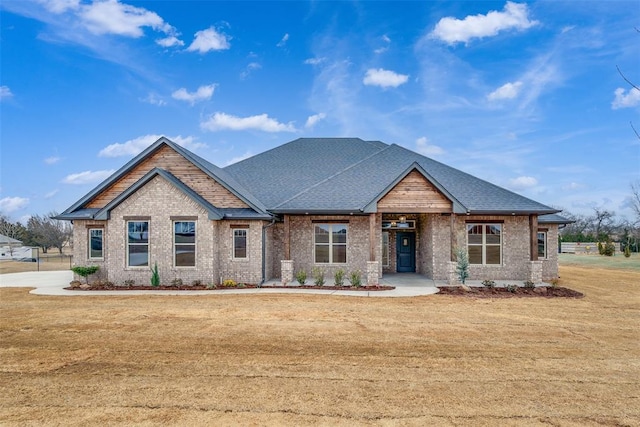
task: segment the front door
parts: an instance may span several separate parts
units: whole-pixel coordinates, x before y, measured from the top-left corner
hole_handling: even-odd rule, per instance
[[[396,272],[415,272],[415,234],[407,232],[398,232],[396,236],[396,243],[397,264]]]

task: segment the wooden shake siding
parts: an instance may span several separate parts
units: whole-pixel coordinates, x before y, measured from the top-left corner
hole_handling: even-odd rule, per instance
[[[452,211],[452,203],[447,199],[430,183],[417,171],[410,172],[410,173],[382,198],[377,204],[378,212],[427,213],[448,213]]]
[[[213,205],[219,208],[245,208],[249,206],[242,201],[221,185],[211,178],[174,150],[168,146],[164,145],[154,153],[144,160],[131,171],[94,198],[86,207],[91,208],[102,208],[120,194],[140,179],[148,172],[156,167],[167,170],[185,184]]]

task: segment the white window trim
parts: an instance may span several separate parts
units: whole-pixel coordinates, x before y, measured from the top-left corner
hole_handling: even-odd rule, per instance
[[[104,260],[104,252],[105,248],[104,241],[104,228],[100,227],[94,227],[88,229],[88,260]],[[95,231],[93,230],[97,230],[101,231],[101,240],[102,246],[101,253],[102,251],[102,256],[98,257],[93,257],[92,254],[91,241],[92,235],[92,231]]]
[[[173,258],[173,267],[177,269],[192,269],[196,267],[197,261],[197,238],[198,234],[197,227],[197,221],[193,220],[173,220],[171,225],[172,229],[171,232],[172,236]],[[178,222],[193,222],[195,235],[194,234],[195,242],[193,243],[185,243],[177,244],[175,240],[176,237],[175,232],[175,224]],[[194,265],[186,266],[180,266],[176,265],[176,246],[193,246],[194,250]]]
[[[313,223],[313,258],[314,264],[323,265],[344,265],[348,264],[348,254],[349,230],[349,224],[345,222],[346,223]],[[329,242],[325,244],[326,243],[320,243],[320,245],[327,246],[329,247],[329,263],[319,262],[316,261],[316,249],[317,245],[316,240],[315,226],[321,226],[325,225],[329,227]],[[333,227],[334,225],[346,227],[346,239],[345,243],[336,243],[336,245],[345,246],[345,262],[333,262]]]
[[[546,231],[537,231],[536,239],[538,242],[538,237],[539,233],[544,235],[543,239],[544,249],[544,254],[541,258],[539,252],[538,255],[538,259],[547,260],[548,258],[548,232]],[[536,252],[538,249],[538,245],[536,245]]]
[[[245,228],[232,228],[232,259],[235,260],[245,261],[249,260],[249,229]],[[236,257],[236,231],[245,231],[245,257]]]
[[[151,220],[127,220],[125,224],[125,238],[126,254],[126,258],[125,262],[128,269],[146,269],[150,268],[151,241],[151,232]],[[148,261],[146,266],[133,266],[129,264],[130,255],[129,251],[130,245],[137,246],[142,246],[145,244],[140,244],[130,243],[128,239],[129,239],[128,232],[129,227],[127,226],[132,222],[146,222],[147,224],[148,242],[146,243],[147,249]]]
[[[482,226],[482,243],[480,244],[469,243],[469,232],[466,228],[467,252],[468,253],[469,246],[480,246],[482,249],[482,263],[470,263],[470,265],[479,265],[491,267],[499,267],[503,265],[503,260],[504,252],[503,243],[504,227],[502,223],[485,223],[480,222],[476,223],[466,223],[466,227],[471,226]],[[486,244],[486,226],[496,226],[500,226],[500,244]],[[486,250],[487,246],[500,246],[500,263],[496,264],[490,264],[486,263]]]

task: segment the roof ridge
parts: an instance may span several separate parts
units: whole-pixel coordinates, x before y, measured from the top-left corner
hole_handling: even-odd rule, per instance
[[[393,145],[387,145],[387,146],[369,155],[356,162],[326,178],[321,180],[301,191],[294,195],[288,199],[283,201],[279,204],[272,209],[277,209],[277,208],[302,195],[306,193],[312,189],[342,174],[358,165],[371,158],[389,149]]]

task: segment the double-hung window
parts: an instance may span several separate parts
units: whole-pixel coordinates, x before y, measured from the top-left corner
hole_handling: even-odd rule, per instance
[[[538,231],[537,234],[537,245],[538,259],[546,259],[547,257],[547,232],[545,231]]]
[[[467,239],[469,259],[470,264],[491,265],[500,265],[502,261],[502,224],[467,224]]]
[[[332,223],[330,224],[315,224],[314,231],[315,263],[346,263],[348,224],[340,224]]]
[[[94,260],[104,259],[103,248],[103,228],[89,228],[89,259]]]
[[[149,221],[127,221],[127,267],[144,267],[149,266]]]
[[[196,221],[174,221],[174,231],[173,235],[174,251],[174,267],[195,267],[196,251]]]
[[[248,229],[243,229],[238,228],[233,230],[233,259],[247,259],[247,247]]]

